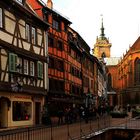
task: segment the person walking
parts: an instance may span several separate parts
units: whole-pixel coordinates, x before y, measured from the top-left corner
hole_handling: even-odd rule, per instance
[[[63,124],[63,111],[64,110],[60,109],[58,111],[58,125]]]

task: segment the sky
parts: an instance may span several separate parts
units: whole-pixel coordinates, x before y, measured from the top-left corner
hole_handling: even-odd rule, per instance
[[[103,16],[103,22],[105,30],[105,36],[109,39],[112,44],[111,51],[111,57],[119,57],[123,56],[123,52],[125,54],[127,49],[128,51],[130,46],[132,46],[139,36],[140,34],[140,1],[138,0],[52,0],[53,4],[53,8],[69,19],[72,22],[71,27],[80,34],[80,36],[84,39],[91,49],[93,49],[93,47],[96,42],[96,36],[100,36],[101,20]],[[47,0],[42,0],[46,3]]]

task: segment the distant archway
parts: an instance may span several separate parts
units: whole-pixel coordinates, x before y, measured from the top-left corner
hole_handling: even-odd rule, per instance
[[[105,52],[103,52],[101,56],[103,58],[107,57],[106,56]]]
[[[109,72],[108,77],[107,90],[110,91],[112,90],[112,77],[110,73]]]

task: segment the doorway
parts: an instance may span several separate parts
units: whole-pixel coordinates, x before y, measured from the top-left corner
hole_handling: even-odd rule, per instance
[[[0,100],[0,128],[3,128],[8,127],[8,104],[6,99],[1,97]]]
[[[35,123],[36,125],[40,124],[40,115],[41,107],[41,103],[39,102],[35,102]]]

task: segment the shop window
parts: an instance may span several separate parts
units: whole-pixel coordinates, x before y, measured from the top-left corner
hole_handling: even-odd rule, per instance
[[[32,106],[32,103],[30,102],[14,101],[13,101],[13,121],[23,121],[26,120],[24,121],[29,120],[31,119]]]

